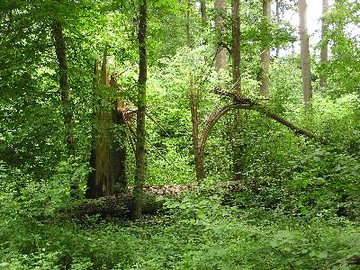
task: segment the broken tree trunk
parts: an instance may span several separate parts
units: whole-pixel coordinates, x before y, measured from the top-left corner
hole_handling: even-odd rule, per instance
[[[127,136],[125,131],[126,127],[125,122],[125,117],[122,111],[118,109],[119,100],[115,100],[117,95],[118,88],[114,78],[109,82],[107,71],[107,49],[105,48],[100,76],[96,62],[95,62],[93,87],[94,89],[94,98],[98,101],[94,107],[94,112],[93,143],[91,152],[90,163],[92,170],[88,178],[86,196],[88,198],[97,198],[121,192],[127,191],[126,170],[125,162],[126,160],[126,146]]]

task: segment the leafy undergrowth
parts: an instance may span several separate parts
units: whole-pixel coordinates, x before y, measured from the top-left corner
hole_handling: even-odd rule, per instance
[[[0,225],[1,258],[0,269],[212,269],[358,269],[356,264],[352,264],[354,256],[358,256],[360,248],[360,231],[357,223],[336,217],[328,219],[318,218],[291,217],[280,212],[252,208],[239,210],[238,208],[224,205],[222,193],[205,187],[183,194],[181,198],[166,200],[167,214],[151,217],[135,222],[112,219],[106,221],[97,216],[88,217],[87,222],[66,221],[57,219],[50,219],[40,222],[30,217],[18,217],[10,218]]]

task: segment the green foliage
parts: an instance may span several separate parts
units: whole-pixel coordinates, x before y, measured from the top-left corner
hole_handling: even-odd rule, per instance
[[[243,181],[243,191],[231,194],[229,200],[241,208],[258,207],[272,211],[278,211],[285,212],[290,215],[297,215],[311,219],[321,217],[343,217],[353,220],[359,218],[359,194],[358,189],[359,181],[358,177],[360,165],[357,155],[350,149],[344,148],[337,144],[339,140],[344,141],[349,140],[356,131],[356,124],[350,125],[345,121],[351,121],[353,116],[348,114],[349,110],[345,109],[341,112],[343,106],[331,103],[328,107],[322,103],[322,114],[317,114],[317,125],[319,129],[323,123],[325,128],[327,121],[331,121],[331,133],[322,128],[321,132],[334,146],[315,145],[308,141],[296,138],[290,133],[285,133],[282,127],[271,125],[269,128],[269,120],[253,119],[248,119],[247,131],[245,139],[245,147],[248,154],[244,162],[246,177]],[[339,118],[339,127],[334,128],[332,124],[336,122]],[[320,109],[318,104],[314,102],[314,111]],[[272,145],[271,149],[267,148],[268,143]],[[348,106],[353,106],[348,101]],[[344,124],[340,119],[344,119]]]
[[[208,176],[199,188],[177,198],[165,199],[166,210],[154,218],[145,218],[141,221],[105,220],[98,215],[85,217],[79,221],[72,220],[68,212],[81,202],[70,202],[69,185],[78,181],[84,194],[89,168],[89,152],[92,142],[93,114],[114,105],[107,101],[122,97],[132,110],[136,101],[138,52],[136,44],[137,26],[137,5],[136,1],[29,1],[5,1],[0,2],[0,119],[0,265],[1,269],[356,269],[355,265],[348,265],[348,259],[359,252],[360,195],[359,190],[360,161],[359,55],[359,39],[348,29],[358,23],[359,6],[353,1],[338,1],[327,17],[329,31],[326,38],[331,48],[331,57],[327,65],[313,67],[313,84],[314,94],[311,111],[305,112],[302,102],[300,60],[296,54],[273,60],[270,65],[270,100],[259,99],[258,90],[259,54],[264,47],[283,46],[294,41],[294,29],[285,22],[266,24],[261,15],[261,1],[242,2],[241,13],[242,91],[288,119],[313,131],[322,138],[325,145],[297,136],[282,126],[253,111],[245,112],[241,141],[244,151],[242,163],[244,177],[239,185],[222,188],[222,183],[232,178],[232,147],[234,135],[230,129],[233,117],[225,117],[217,123],[209,137],[205,153],[205,166]],[[149,65],[147,134],[148,177],[146,185],[184,184],[195,181],[188,90],[191,79],[199,96],[201,128],[213,109],[225,105],[212,91],[217,85],[231,91],[231,65],[220,74],[213,67],[215,46],[219,41],[212,26],[215,13],[208,0],[209,28],[202,25],[195,5],[188,7],[187,1],[149,1],[148,41]],[[77,145],[75,159],[67,160],[57,67],[51,28],[54,19],[62,22],[67,46],[70,89]],[[93,88],[93,62],[101,59],[106,43],[108,47],[109,72],[118,71],[120,75],[118,82],[125,91],[121,94],[104,87],[95,98]],[[220,41],[231,49],[231,22],[229,14],[223,14],[226,28]],[[129,144],[127,163],[129,184],[132,184],[135,160]],[[327,91],[320,92],[317,75],[328,75]],[[187,22],[191,27],[192,48],[185,47]],[[152,195],[143,199],[148,207],[156,208],[159,204]],[[292,8],[293,2],[285,1],[281,8]],[[119,134],[124,131],[112,126],[112,132]],[[190,22],[184,15],[190,9]],[[116,205],[114,212],[123,206]]]
[[[329,26],[329,30],[324,41],[328,42],[332,45],[331,50],[332,55],[328,63],[320,67],[319,72],[329,77],[331,87],[329,87],[330,92],[333,97],[337,97],[347,93],[359,93],[359,86],[360,68],[358,58],[360,54],[359,37],[356,33],[356,27],[359,23],[359,16],[360,9],[358,3],[355,1],[350,1],[340,0],[342,1],[337,1],[334,7],[326,17],[326,21]]]
[[[142,224],[123,225],[115,224],[94,224],[86,228],[70,223],[27,225],[33,234],[29,234],[17,225],[17,236],[8,239],[7,246],[11,248],[12,254],[5,250],[1,266],[5,269],[28,269],[32,268],[45,269],[190,269],[315,269],[352,269],[347,263],[347,259],[357,252],[360,241],[359,232],[349,224],[344,223],[340,228],[321,219],[305,224],[299,220],[277,215],[277,221],[258,213],[252,220],[250,215],[243,212],[238,213],[235,208],[231,208],[221,205],[222,192],[211,183],[204,186],[180,199],[168,201],[167,204],[173,215],[149,220]],[[18,249],[21,253],[14,253]],[[23,241],[18,241],[22,237]]]

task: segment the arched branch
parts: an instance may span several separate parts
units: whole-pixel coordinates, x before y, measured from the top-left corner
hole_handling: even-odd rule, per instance
[[[232,109],[251,109],[252,105],[246,104],[229,104],[231,105],[227,105],[224,107],[216,109],[212,112],[206,121],[200,138],[199,148],[200,156],[203,157],[204,155],[204,150],[207,139],[210,132],[213,127],[221,117],[225,115],[226,113]]]
[[[232,92],[228,92],[223,90],[219,88],[215,88],[214,91],[215,93],[227,98],[232,99],[235,103],[232,105],[236,104],[247,105],[249,106],[242,109],[248,109],[255,110],[265,115],[286,126],[291,130],[297,135],[303,135],[307,137],[315,139],[319,139],[315,134],[305,129],[294,124],[277,114],[273,112],[267,108],[263,105],[259,104],[257,101],[253,100],[252,99]],[[237,107],[240,108],[242,107]]]
[[[301,127],[297,126],[279,115],[271,111],[263,106],[258,104],[252,101],[251,102],[245,103],[236,103],[224,106],[213,111],[205,123],[200,139],[199,150],[201,158],[205,157],[204,156],[204,151],[207,139],[210,132],[213,127],[218,121],[222,117],[229,111],[233,109],[237,109],[254,110],[259,112],[273,119],[283,125],[284,125],[294,132],[296,136],[301,135],[314,139],[318,139],[318,137],[313,133]],[[235,99],[236,102],[240,102],[238,100],[244,101],[245,99],[241,97],[237,98],[239,100]],[[231,97],[233,97],[234,93],[231,93]]]

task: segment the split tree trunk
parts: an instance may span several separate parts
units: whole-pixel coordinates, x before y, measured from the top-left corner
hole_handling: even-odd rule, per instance
[[[142,214],[143,194],[143,188],[145,180],[146,161],[145,160],[145,126],[146,104],[146,93],[147,71],[147,60],[146,41],[147,19],[147,4],[146,0],[141,0],[139,8],[139,30],[138,34],[139,50],[139,64],[138,97],[137,123],[136,134],[136,164],[135,175],[134,198],[133,218],[140,218]]]
[[[114,184],[115,192],[126,193],[128,184],[127,180],[126,169],[127,147],[128,135],[127,137],[126,129],[127,129],[125,116],[124,113],[118,110],[118,101],[113,102],[112,117],[112,123],[121,128],[115,130],[115,132],[118,132],[119,134],[114,133],[114,129],[112,129],[112,135],[111,133],[112,142],[110,150],[110,162],[111,173]],[[112,83],[110,80],[110,86],[117,89]]]
[[[74,132],[74,126],[72,106],[69,93],[68,71],[67,60],[67,52],[66,45],[63,33],[63,28],[60,22],[54,22],[52,26],[53,35],[55,42],[55,46],[56,54],[58,62],[59,78],[60,92],[63,118],[65,130],[65,141],[67,149],[70,162],[75,158],[76,151]],[[70,194],[72,198],[77,198],[80,194],[79,189],[79,185],[77,180],[72,180],[70,185]]]
[[[328,61],[328,43],[326,39],[327,28],[327,24],[326,19],[325,17],[328,12],[329,5],[328,0],[323,0],[322,3],[322,31],[321,36],[322,40],[320,60],[321,66],[324,67]],[[327,85],[327,79],[326,75],[322,74],[320,78],[320,84],[321,88],[325,89]]]
[[[310,61],[309,42],[309,38],[307,30],[306,13],[307,15],[307,5],[306,0],[299,0],[298,4],[299,8],[299,31],[300,35],[301,55],[302,82],[303,94],[303,99],[306,107],[310,106],[312,95],[311,78]]]
[[[126,169],[126,145],[127,137],[125,131],[125,121],[123,113],[118,110],[117,105],[118,101],[113,98],[114,94],[110,92],[119,90],[112,79],[109,83],[107,71],[107,45],[104,52],[99,84],[99,77],[97,63],[95,63],[94,72],[94,79],[93,84],[95,100],[100,99],[101,101],[96,103],[99,106],[94,106],[95,121],[93,129],[93,143],[90,160],[90,164],[92,171],[88,178],[86,198],[97,198],[114,194],[118,192],[127,192]],[[114,124],[119,125],[121,128],[115,131]],[[109,101],[112,107],[110,110],[108,107]],[[105,103],[105,107],[100,105]],[[121,134],[116,134],[118,132]]]
[[[260,76],[261,80],[260,89],[260,94],[264,96],[265,97],[269,97],[269,87],[270,83],[269,76],[270,54],[267,38],[270,35],[268,34],[271,15],[271,0],[263,0],[263,23],[266,24],[265,32],[263,34],[263,44],[261,50],[262,50],[261,55],[261,59]]]

